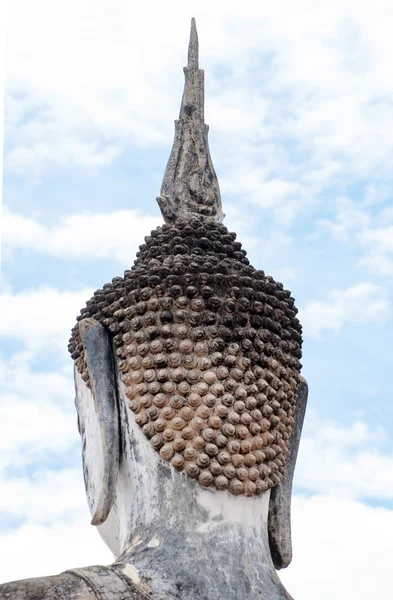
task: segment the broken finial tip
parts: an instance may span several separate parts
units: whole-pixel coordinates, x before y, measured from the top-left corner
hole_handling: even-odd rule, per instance
[[[198,58],[198,37],[195,18],[193,17],[191,20],[191,29],[189,46],[188,53],[188,68],[195,69],[199,69]]]

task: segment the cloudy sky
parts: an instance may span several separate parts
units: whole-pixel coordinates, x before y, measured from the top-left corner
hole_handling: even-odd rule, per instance
[[[293,504],[294,561],[281,577],[296,600],[365,599],[382,596],[391,586],[390,563],[393,546],[393,420],[392,385],[393,205],[392,201],[393,119],[393,6],[390,0],[291,1],[195,2],[111,0],[12,0],[9,5],[5,97],[0,345],[0,581],[55,573],[70,567],[110,562],[111,556],[89,521],[82,480],[79,443],[73,399],[72,362],[66,353],[69,332],[81,307],[93,291],[132,265],[137,246],[162,219],[155,201],[170,150],[181,97],[191,15],[196,16],[206,85],[206,120],[210,127],[210,150],[220,182],[227,227],[238,232],[253,264],[286,285],[296,298],[304,328],[304,374],[310,385],[309,406],[296,476]]]

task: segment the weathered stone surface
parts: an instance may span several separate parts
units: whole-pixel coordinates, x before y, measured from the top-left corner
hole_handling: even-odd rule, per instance
[[[289,448],[289,452],[285,469],[281,482],[272,489],[270,498],[268,526],[269,540],[270,549],[274,565],[276,569],[286,568],[291,563],[292,559],[291,520],[291,506],[292,486],[298,451],[306,409],[308,396],[308,386],[306,381],[303,377],[299,377],[300,381],[297,403],[294,418],[294,423],[290,439]]]
[[[179,118],[175,123],[175,136],[172,151],[165,172],[160,195],[157,200],[162,212],[164,219],[167,223],[174,223],[178,217],[188,218],[193,215],[199,215],[208,217],[218,221],[223,219],[219,186],[211,158],[208,143],[208,127],[204,122],[204,71],[199,69],[198,58],[198,40],[195,20],[192,19],[191,33],[188,56],[188,66],[184,68],[185,80],[185,85]]]
[[[70,573],[65,573],[60,575],[51,577],[44,577],[21,580],[0,585],[0,600],[96,600],[97,596],[84,580],[76,577]]]
[[[114,502],[119,465],[120,445],[118,398],[115,364],[109,331],[93,319],[85,319],[79,323],[79,332],[84,348],[90,383],[93,393],[94,403],[85,402],[78,406],[79,423],[82,423],[83,453],[84,474],[86,487],[93,485],[97,487],[95,495],[95,506],[91,506],[93,525],[99,525],[106,520]]]
[[[94,566],[82,569],[73,569],[56,576],[27,579],[0,585],[0,600],[148,600],[148,596],[134,584],[120,568],[115,567]]]

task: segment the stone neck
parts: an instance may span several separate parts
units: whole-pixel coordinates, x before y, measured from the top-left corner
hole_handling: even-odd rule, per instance
[[[290,598],[280,581],[272,563],[268,541],[266,520],[269,494],[256,498],[233,498],[226,492],[217,493],[206,490],[196,492],[181,484],[181,491],[175,480],[172,504],[159,493],[157,499],[162,508],[151,521],[140,522],[133,530],[131,538],[123,553],[116,562],[141,590],[148,593],[153,599],[212,600],[245,600],[257,598],[261,600],[286,600]]]
[[[229,492],[205,488],[182,473],[174,471],[154,450],[135,422],[135,418],[128,408],[125,396],[120,393],[120,409],[123,428],[123,446],[115,505],[107,522],[99,528],[101,534],[118,557],[116,564],[143,591],[155,600],[180,598],[184,600],[252,600],[287,600],[291,598],[283,587],[273,566],[268,540],[267,525],[270,491],[258,497],[233,496]],[[108,543],[115,530],[118,549]]]
[[[163,598],[189,600],[216,600],[220,599],[233,600],[257,598],[261,600],[289,600],[290,597],[283,587],[271,562],[266,530],[244,526],[242,522],[228,521],[218,516],[192,526],[185,525],[184,520],[171,518],[160,526],[142,525],[126,550],[117,562],[138,587],[157,600]]]

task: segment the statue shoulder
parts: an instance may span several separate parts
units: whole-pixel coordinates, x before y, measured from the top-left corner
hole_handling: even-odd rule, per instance
[[[95,566],[79,569],[73,569],[55,576],[41,577],[10,582],[0,585],[0,600],[148,600],[149,596],[142,592],[120,568],[115,566]]]
[[[67,600],[96,600],[96,596],[86,582],[70,573],[63,573],[59,575],[19,580],[0,585],[0,600],[53,600],[61,598]]]

